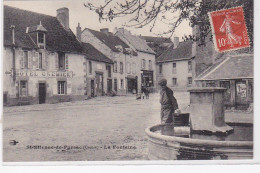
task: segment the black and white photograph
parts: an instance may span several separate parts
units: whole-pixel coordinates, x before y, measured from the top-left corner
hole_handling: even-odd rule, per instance
[[[2,33],[2,90],[3,94],[2,137],[2,159],[4,163],[88,161],[147,161],[166,161],[251,160],[255,159],[254,116],[255,85],[254,78],[254,0],[79,0],[53,0],[47,1],[3,0]]]

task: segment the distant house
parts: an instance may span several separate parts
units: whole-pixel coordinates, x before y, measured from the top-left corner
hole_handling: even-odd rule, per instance
[[[53,103],[63,101],[69,101],[75,99],[84,99],[85,89],[84,79],[85,79],[84,67],[85,60],[81,45],[69,27],[69,9],[65,8],[58,9],[56,17],[37,13],[6,6],[4,6],[4,33],[3,66],[4,74],[3,79],[4,105],[16,105],[40,103]]]
[[[133,49],[137,54],[137,57],[135,58],[136,68],[137,69],[136,73],[138,80],[138,91],[141,91],[142,87],[146,86],[152,88],[155,86],[156,80],[155,54],[156,54],[146,43],[145,41],[137,36],[130,33],[130,32],[123,28],[116,28],[115,31],[115,35],[117,36]],[[127,80],[131,85],[131,78],[127,76]]]
[[[176,39],[176,42],[164,52],[156,59],[157,74],[156,75],[157,80],[164,78],[168,81],[168,86],[174,89],[181,88],[185,88],[193,86],[193,78],[195,70],[194,67],[194,57],[192,53],[192,41],[187,41],[181,42],[179,43]]]
[[[156,54],[156,58],[158,57],[171,46],[173,45],[173,43],[171,39],[170,38],[162,37],[143,36],[140,36],[141,39],[145,40],[147,44]]]
[[[83,43],[88,43],[92,45],[96,49],[113,61],[113,65],[112,76],[107,79],[107,81],[103,81],[101,84],[104,88],[108,88],[113,90],[119,95],[124,95],[128,93],[134,93],[138,92],[137,83],[138,78],[137,74],[138,74],[137,68],[136,57],[136,52],[132,49],[118,37],[112,33],[106,28],[99,30],[101,31],[97,31],[90,29],[86,28],[82,31],[77,28],[77,35],[78,39]],[[101,79],[105,76],[101,73],[94,71],[94,75],[101,75]],[[131,78],[131,83],[128,83],[127,78]]]
[[[223,87],[227,89],[225,92],[224,97],[225,105],[229,107],[242,108],[247,108],[251,102],[253,104],[253,63],[254,57],[253,59],[253,54],[241,54],[237,55],[227,55],[217,62],[208,68],[198,76],[195,80],[198,86],[207,87]]]

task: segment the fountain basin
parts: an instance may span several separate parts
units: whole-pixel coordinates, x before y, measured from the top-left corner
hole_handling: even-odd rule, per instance
[[[164,125],[160,124],[144,129],[148,139],[148,146],[149,150],[148,157],[151,160],[206,160],[239,159],[253,159],[253,143],[252,139],[247,139],[245,135],[245,139],[239,139],[238,141],[234,138],[226,136],[219,140],[214,139],[210,140],[208,135],[203,138],[203,136],[195,136],[195,138],[192,138],[192,133],[184,127],[178,127],[175,131],[176,133],[172,135],[169,134],[173,133],[169,131],[163,135],[161,130],[167,128],[168,125]],[[251,130],[247,133],[249,134],[253,131]],[[253,128],[251,125],[251,129]]]

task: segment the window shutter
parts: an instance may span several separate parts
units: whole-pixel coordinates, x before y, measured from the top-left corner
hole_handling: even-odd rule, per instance
[[[72,91],[72,85],[71,80],[67,80],[67,87],[66,85],[67,89],[67,93],[65,94],[70,95]]]
[[[46,59],[45,52],[42,52],[42,68],[45,69],[46,69]]]
[[[35,55],[36,69],[39,69],[39,52],[36,52]]]
[[[24,57],[25,55],[24,50],[21,57],[21,64],[20,62],[21,68],[24,68]]]
[[[30,51],[28,51],[28,68],[31,69],[32,67],[32,52]]]
[[[56,69],[59,69],[59,65],[58,60],[59,59],[58,54],[54,54],[56,55],[55,58],[55,65]]]
[[[69,69],[68,60],[68,55],[66,55],[65,58],[65,69],[68,70]]]
[[[57,95],[58,91],[57,81],[54,81],[53,86],[52,84],[53,95]]]

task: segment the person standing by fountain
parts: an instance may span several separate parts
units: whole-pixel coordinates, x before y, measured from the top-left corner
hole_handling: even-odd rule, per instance
[[[158,83],[161,89],[160,94],[161,112],[161,123],[164,124],[169,123],[173,123],[173,114],[175,110],[179,113],[180,113],[180,110],[178,108],[178,104],[176,99],[173,95],[173,91],[169,88],[167,86],[167,80],[165,79],[161,79]]]

